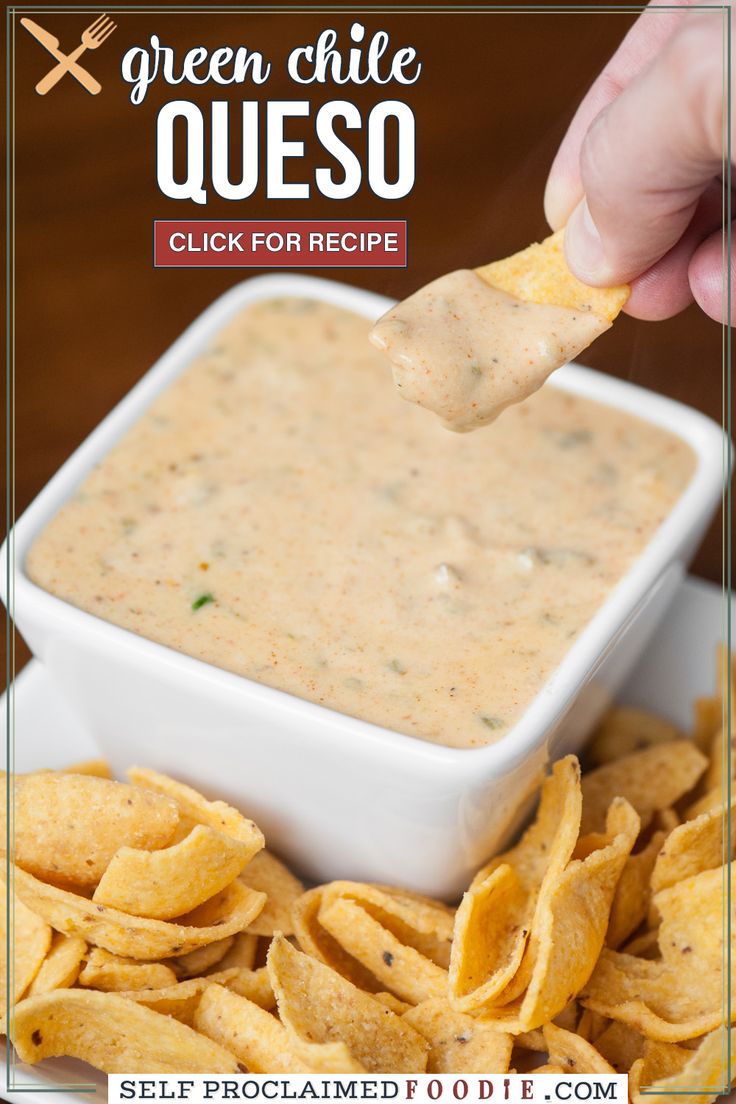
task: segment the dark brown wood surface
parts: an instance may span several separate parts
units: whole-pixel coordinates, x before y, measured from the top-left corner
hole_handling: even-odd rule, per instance
[[[87,62],[104,91],[92,98],[67,75],[47,97],[35,95],[34,86],[54,62],[22,28],[16,27],[15,241],[16,435],[15,503],[18,514],[102,417],[205,306],[248,272],[154,270],[151,257],[152,220],[156,217],[404,217],[409,220],[410,266],[405,270],[330,271],[324,275],[399,297],[446,270],[473,266],[518,249],[546,232],[541,203],[546,170],[577,102],[634,17],[625,13],[459,14],[276,14],[233,11],[177,14],[163,6],[156,14],[114,13],[119,29]],[[219,99],[352,99],[364,110],[379,99],[400,96],[413,106],[417,121],[417,184],[410,198],[395,203],[374,199],[366,187],[350,201],[265,202],[262,187],[251,200],[235,203],[214,199],[206,208],[165,199],[157,189],[155,174],[155,117],[162,102],[179,97],[205,103]],[[692,308],[667,323],[641,323],[624,317],[584,356],[588,364],[688,402],[719,420],[722,412],[721,329]],[[327,25],[346,33],[353,18],[361,18],[369,31],[387,28],[395,45],[414,44],[424,66],[420,81],[407,89],[293,88],[284,75],[284,57],[293,46],[311,41]],[[274,73],[266,88],[205,88],[153,86],[143,106],[132,106],[120,75],[120,60],[127,47],[146,43],[153,32],[178,51],[197,45],[245,44],[273,59]],[[91,16],[51,11],[34,17],[71,51]],[[696,561],[695,570],[713,579],[721,579],[721,521],[714,525]],[[291,179],[307,178],[321,159],[314,151]],[[300,133],[315,149],[311,122]]]

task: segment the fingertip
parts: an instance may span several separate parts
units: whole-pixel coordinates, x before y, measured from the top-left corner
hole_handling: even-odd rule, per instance
[[[734,292],[736,288],[736,275],[733,256],[731,260],[731,301],[729,317],[723,244],[723,231],[719,230],[704,240],[693,253],[688,268],[688,277],[694,298],[703,311],[712,319],[720,323],[729,321],[733,325],[735,313]]]
[[[661,321],[673,317],[690,305],[693,301],[693,295],[687,277],[687,258],[680,259],[675,256],[668,256],[631,283],[631,295],[624,308],[625,313],[634,318],[644,321]]]
[[[714,266],[708,259],[708,249],[702,254],[691,275],[693,260],[721,220],[722,199],[720,186],[714,184],[704,193],[688,228],[681,238],[665,256],[631,282],[631,295],[624,309],[632,317],[646,321],[658,321],[672,317],[690,305],[695,300],[694,288],[699,282],[708,283]],[[713,300],[720,296],[720,269],[717,275],[718,285],[717,293],[704,289],[703,294]],[[720,249],[720,231],[716,236]],[[700,271],[701,264],[705,270],[701,278]]]

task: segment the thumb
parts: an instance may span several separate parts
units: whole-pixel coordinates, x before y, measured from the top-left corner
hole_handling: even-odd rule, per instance
[[[725,117],[723,56],[725,27],[720,10],[699,15],[691,14],[652,61],[591,124],[581,147],[581,173],[585,196],[572,213],[564,237],[569,266],[586,283],[605,286],[629,281],[651,267],[680,239],[694,215],[699,198],[722,167]]]

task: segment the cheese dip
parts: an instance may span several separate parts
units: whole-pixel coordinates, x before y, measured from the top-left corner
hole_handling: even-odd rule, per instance
[[[370,325],[363,317],[311,300],[277,299],[259,303],[242,312],[153,404],[92,473],[36,540],[26,570],[39,586],[91,613],[198,659],[356,717],[440,744],[466,748],[492,743],[508,731],[666,515],[694,469],[694,456],[681,440],[632,416],[547,386],[522,405],[513,406],[488,434],[455,435],[397,396],[383,358],[367,341]]]
[[[569,361],[612,325],[607,319],[589,311],[522,301],[488,284],[473,271],[460,270],[439,278],[387,312],[372,329],[370,340],[386,353],[392,365],[394,381],[402,397],[436,413],[450,430],[468,431],[488,424],[511,404],[521,402],[540,387],[554,370]]]

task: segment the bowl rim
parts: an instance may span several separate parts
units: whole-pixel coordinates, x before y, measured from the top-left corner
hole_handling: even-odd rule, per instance
[[[17,599],[49,623],[67,622],[67,632],[95,635],[97,648],[137,654],[143,662],[177,670],[186,681],[207,684],[229,698],[243,700],[244,695],[266,710],[297,712],[319,725],[321,740],[345,752],[351,735],[365,755],[371,747],[414,769],[433,773],[437,767],[475,775],[479,767],[492,774],[524,759],[543,742],[601,658],[696,529],[704,526],[724,493],[731,444],[723,429],[713,420],[685,404],[592,369],[572,363],[556,371],[549,385],[627,412],[670,431],[690,446],[697,461],[691,477],[670,511],[627,572],[618,581],[513,726],[495,743],[469,748],[449,747],[383,727],[214,666],[102,619],[46,591],[31,581],[24,568],[27,552],[38,534],[94,466],[139,418],[149,403],[193,361],[214,334],[240,310],[256,301],[286,295],[298,295],[347,309],[373,320],[395,303],[389,298],[332,280],[292,273],[277,273],[246,278],[218,297],[183,332],[75,450],[16,521],[1,549],[0,595],[13,618]]]

